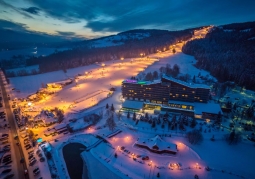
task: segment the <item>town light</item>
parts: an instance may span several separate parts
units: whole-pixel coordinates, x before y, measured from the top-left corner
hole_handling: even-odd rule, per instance
[[[28,106],[31,106],[33,104],[30,102],[28,102]]]
[[[124,60],[124,58],[122,56],[120,60]]]

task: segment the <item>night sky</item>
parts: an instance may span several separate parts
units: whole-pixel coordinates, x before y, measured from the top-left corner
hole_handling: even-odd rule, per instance
[[[91,38],[105,36],[132,29],[158,29],[177,30],[205,25],[218,25],[239,22],[255,21],[255,0],[218,0],[214,1],[202,0],[142,0],[102,0],[98,1],[94,0],[0,0],[0,28],[17,30],[18,31],[35,31],[38,33],[44,33],[69,37]]]

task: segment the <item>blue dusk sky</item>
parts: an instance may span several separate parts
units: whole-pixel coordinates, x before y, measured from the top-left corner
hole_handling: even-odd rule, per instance
[[[36,33],[48,34],[60,36],[65,36],[69,38],[88,38],[88,39],[110,35],[133,29],[155,29],[178,30],[205,25],[218,25],[239,22],[255,21],[255,0],[218,0],[214,1],[202,0],[125,0],[37,0],[0,0],[0,29],[11,29],[17,31],[21,31],[25,32],[32,31]]]

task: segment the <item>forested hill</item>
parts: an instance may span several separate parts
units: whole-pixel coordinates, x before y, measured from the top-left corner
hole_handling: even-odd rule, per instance
[[[140,57],[140,54],[148,55],[154,53],[158,50],[168,50],[170,46],[181,40],[186,40],[192,37],[193,29],[187,29],[189,30],[178,31],[156,30],[139,30],[129,31],[122,33],[116,35],[116,37],[112,36],[103,38],[99,39],[100,43],[107,38],[107,44],[109,40],[118,40],[118,42],[123,44],[101,47],[96,49],[95,45],[87,45],[78,47],[71,50],[61,52],[57,52],[51,55],[44,57],[34,57],[26,60],[26,66],[32,65],[39,64],[40,73],[41,73],[59,70],[64,70],[71,68],[92,64],[96,62],[101,62],[111,60],[118,60],[123,57],[124,58],[129,58]],[[2,61],[2,65],[6,68],[13,67],[12,61]],[[17,74],[11,73],[8,74],[8,77],[14,76]],[[27,75],[25,71],[23,73],[19,73],[19,75]]]
[[[237,84],[246,88],[255,90],[255,22],[248,22],[246,23],[238,23],[214,27],[210,33],[208,33],[204,39],[199,39],[187,42],[183,47],[183,52],[190,55],[194,56],[197,60],[196,66],[203,69],[207,70],[221,82],[228,81],[233,81]]]

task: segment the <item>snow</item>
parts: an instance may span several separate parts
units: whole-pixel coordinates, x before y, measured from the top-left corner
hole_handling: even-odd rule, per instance
[[[104,67],[96,65],[97,64],[67,70],[67,73],[59,71],[31,76],[11,78],[9,88],[15,88],[20,90],[20,93],[12,91],[11,97],[23,98],[30,94],[33,94],[45,84],[61,81],[76,77],[77,81],[65,86],[59,91],[38,102],[33,102],[31,109],[36,109],[53,108],[57,106],[65,111],[65,117],[64,122],[82,130],[73,134],[61,134],[56,136],[44,137],[41,128],[35,129],[37,134],[50,143],[52,149],[53,161],[59,178],[69,178],[62,152],[63,146],[73,142],[81,143],[92,149],[81,154],[86,163],[90,173],[90,178],[156,178],[157,173],[160,173],[161,178],[172,178],[183,179],[194,178],[194,174],[198,174],[200,178],[206,178],[210,179],[217,178],[231,179],[240,178],[237,174],[249,178],[255,178],[253,168],[255,155],[253,151],[254,145],[246,140],[236,145],[228,145],[223,139],[224,135],[229,133],[228,129],[218,128],[212,128],[209,133],[209,124],[203,122],[195,127],[197,130],[201,126],[203,129],[204,142],[199,145],[190,145],[184,136],[186,132],[178,129],[169,131],[166,125],[163,129],[158,123],[155,128],[151,128],[151,124],[141,121],[137,124],[131,119],[127,119],[126,114],[122,113],[121,120],[115,119],[117,126],[116,130],[123,131],[111,138],[105,137],[113,132],[104,126],[107,118],[106,112],[96,126],[92,126],[85,129],[84,128],[92,123],[86,123],[83,119],[84,116],[104,110],[106,104],[114,104],[115,110],[118,111],[122,105],[120,88],[123,80],[142,72],[149,72],[157,70],[168,63],[172,65],[179,64],[182,75],[187,73],[193,76],[199,73],[203,76],[213,77],[206,71],[195,68],[195,61],[194,57],[181,53],[182,42],[176,45],[176,55],[169,51],[150,55],[151,59],[149,60],[141,58],[110,61],[106,62]],[[159,134],[165,142],[177,145],[178,151],[175,156],[155,154],[143,149],[133,146],[138,138],[152,138]],[[44,166],[40,165],[40,170],[48,173],[41,172],[44,178],[49,178],[50,173],[48,165]],[[136,155],[146,155],[150,157],[150,161],[144,161],[140,158],[133,159],[132,152]],[[169,169],[169,163],[181,164],[180,168]],[[116,91],[112,95],[108,96],[110,87],[116,87]],[[250,99],[252,95],[247,89],[243,95]],[[122,145],[131,152],[129,153],[119,150]],[[94,136],[101,136],[108,142],[103,142]],[[215,170],[208,172],[203,168],[208,166]],[[213,134],[215,137],[215,142],[209,141]],[[79,119],[75,122],[69,123],[69,119],[75,119]],[[25,109],[26,102],[20,104],[20,106]],[[185,127],[187,131],[192,130],[189,126]],[[93,72],[86,75],[85,72]],[[116,152],[117,158],[113,157]],[[77,77],[78,73],[82,75]],[[157,117],[155,114],[151,117]]]
[[[241,32],[248,32],[252,30],[252,28],[247,29],[241,30],[239,31]]]
[[[92,123],[90,122],[86,122],[82,119],[80,119],[75,122],[69,123],[69,127],[72,128],[73,131],[77,131],[88,127],[92,125]]]
[[[210,89],[210,87],[204,84],[200,84],[188,83],[185,82],[171,77],[164,75],[163,74],[163,78],[170,80],[176,83],[178,83],[185,86],[192,88],[201,88]]]
[[[123,104],[122,105],[123,108],[140,109],[138,110],[142,109],[143,105],[143,102],[135,101],[125,100]]]
[[[234,89],[226,93],[224,97],[220,99],[222,102],[226,102],[229,101],[233,103],[233,104],[236,103],[242,105],[247,105],[251,104],[254,99],[255,101],[255,92],[250,90],[243,90],[241,93],[239,89]]]
[[[255,37],[252,37],[247,40],[255,40]]]
[[[149,138],[139,138],[136,142],[135,144],[144,145],[142,146],[147,146],[151,149],[153,149],[154,146],[156,146],[159,148],[156,150],[161,151],[170,151],[177,152],[177,146],[176,144],[172,144],[164,141],[157,135],[157,136],[147,139]]]
[[[205,103],[207,104],[201,103],[194,103],[194,110],[195,114],[202,114],[203,112],[207,113],[218,114],[220,112],[222,113],[220,105],[215,103]]]
[[[233,32],[235,30],[231,29],[225,29],[222,31],[227,32]]]
[[[98,48],[121,45],[125,43],[125,41],[130,40],[137,39],[139,40],[150,36],[150,34],[148,33],[125,33],[123,34],[119,34],[112,36],[104,38],[96,39],[98,40],[93,40],[90,44],[91,47]]]

